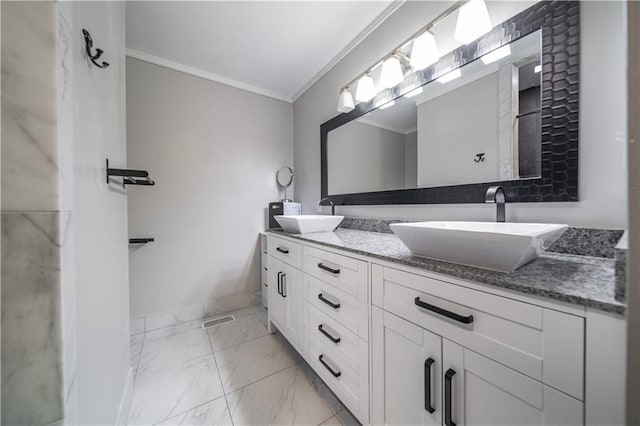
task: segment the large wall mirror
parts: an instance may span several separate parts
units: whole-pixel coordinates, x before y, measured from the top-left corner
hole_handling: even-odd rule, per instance
[[[498,184],[505,188],[509,202],[545,201],[578,201],[578,88],[579,20],[578,3],[540,2],[498,26],[478,41],[459,48],[442,57],[438,63],[416,74],[413,82],[407,81],[366,103],[362,103],[349,113],[340,115],[321,125],[322,159],[322,197],[330,196],[336,204],[398,204],[483,202],[487,186]],[[564,18],[554,22],[554,16]]]

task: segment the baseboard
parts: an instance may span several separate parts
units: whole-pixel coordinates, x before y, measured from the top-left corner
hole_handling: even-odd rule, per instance
[[[134,376],[133,367],[129,367],[128,373],[120,403],[116,420],[116,426],[126,426],[128,421],[129,412],[131,404],[133,393],[133,384]]]

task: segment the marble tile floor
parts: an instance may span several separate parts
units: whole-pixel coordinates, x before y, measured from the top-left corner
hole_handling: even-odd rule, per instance
[[[205,330],[201,328],[199,320],[131,336],[131,361],[135,376],[133,397],[128,425],[313,425],[359,425],[357,421],[283,337],[278,333],[271,335],[266,330],[267,312],[262,306],[255,306],[232,312],[235,321]]]

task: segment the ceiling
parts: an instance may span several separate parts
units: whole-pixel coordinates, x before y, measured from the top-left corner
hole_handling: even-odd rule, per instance
[[[401,3],[390,1],[238,1],[232,2],[128,1],[126,8],[126,40],[128,56],[138,58],[283,100],[292,102],[312,84],[364,36]]]

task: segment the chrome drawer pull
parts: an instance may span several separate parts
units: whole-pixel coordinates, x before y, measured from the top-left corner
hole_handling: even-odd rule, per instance
[[[422,308],[446,317],[465,324],[472,324],[474,319],[472,314],[466,317],[438,307],[427,303],[420,300],[419,297],[415,297],[414,304]]]

